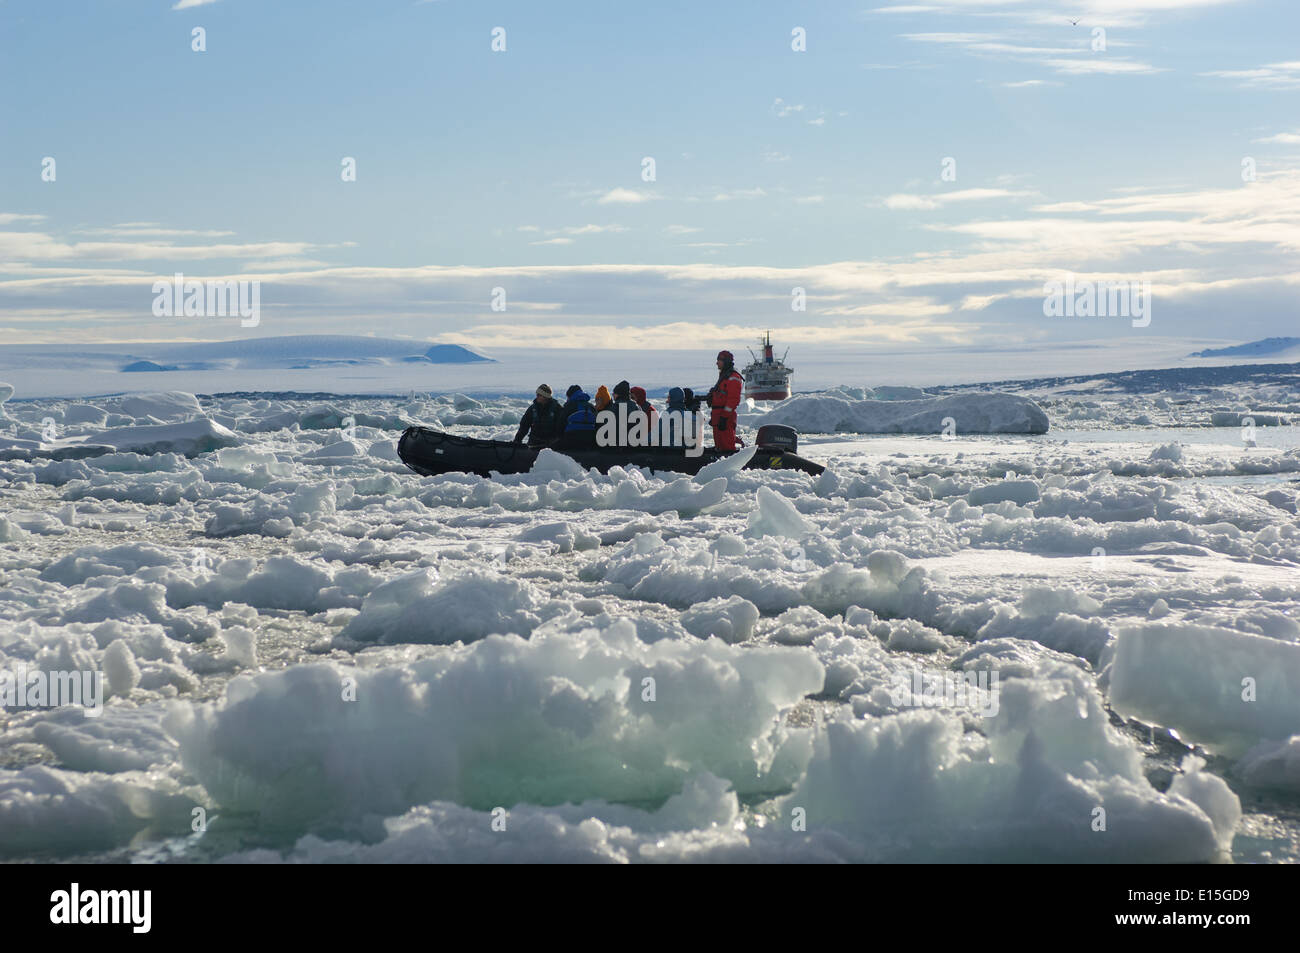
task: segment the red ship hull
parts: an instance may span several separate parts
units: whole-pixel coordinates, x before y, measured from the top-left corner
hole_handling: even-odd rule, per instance
[[[791,395],[789,389],[781,390],[769,390],[749,391],[746,396],[754,400],[783,400],[788,399]]]

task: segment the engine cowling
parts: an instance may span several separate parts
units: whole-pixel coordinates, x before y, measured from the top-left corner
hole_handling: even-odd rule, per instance
[[[759,449],[797,452],[797,444],[798,432],[788,425],[769,424],[760,427],[757,434],[756,443]]]

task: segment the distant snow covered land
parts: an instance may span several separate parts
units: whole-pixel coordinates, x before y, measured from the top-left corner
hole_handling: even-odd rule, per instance
[[[548,453],[527,475],[416,477],[396,456],[396,438],[410,424],[509,440],[529,398],[464,384],[384,398],[327,394],[332,368],[315,365],[321,395],[279,394],[280,372],[236,367],[244,393],[122,387],[118,396],[0,396],[0,671],[24,672],[53,689],[61,672],[100,672],[102,712],[7,695],[0,744],[0,850],[6,860],[479,861],[1300,861],[1300,548],[1297,365],[1215,366],[962,386],[829,387],[774,405],[742,406],[741,435],[778,420],[801,429],[800,453],[829,467],[822,476],[721,467],[696,478],[615,467],[605,476]],[[187,355],[133,349],[130,358],[182,365]],[[190,361],[240,360],[195,349]]]

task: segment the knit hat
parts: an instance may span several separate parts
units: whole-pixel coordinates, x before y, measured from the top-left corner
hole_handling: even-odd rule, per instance
[[[544,395],[550,397],[552,392],[551,389],[547,384],[543,383],[538,386],[535,395],[540,396]]]
[[[566,398],[570,398],[576,393],[581,392],[582,388],[579,385],[575,384],[570,386],[566,391]]]
[[[616,384],[613,389],[613,394],[616,396],[628,396],[629,394],[630,384],[626,379]]]

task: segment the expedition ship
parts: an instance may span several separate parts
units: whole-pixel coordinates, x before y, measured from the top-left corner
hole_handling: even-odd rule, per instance
[[[745,396],[750,399],[770,401],[785,400],[791,396],[790,379],[794,370],[783,362],[788,349],[781,359],[774,359],[770,330],[761,341],[762,357],[760,358],[751,351],[754,361],[740,372],[745,382]]]

